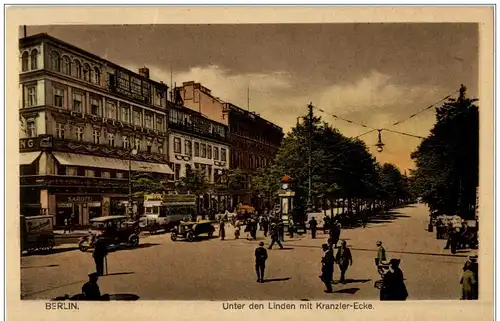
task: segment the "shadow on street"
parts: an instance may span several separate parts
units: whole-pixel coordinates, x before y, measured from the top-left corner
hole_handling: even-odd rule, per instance
[[[343,289],[332,292],[334,293],[341,293],[354,294],[360,290],[360,288],[350,288],[346,289]]]
[[[346,284],[355,283],[366,283],[371,281],[371,279],[346,279],[345,282]],[[338,281],[334,281],[333,284],[342,284]]]
[[[287,278],[280,278],[266,279],[262,282],[264,283],[275,282],[287,281],[291,279],[290,277],[285,277]]]
[[[375,224],[389,223],[401,218],[409,218],[412,216],[404,215],[397,211],[391,210],[386,213],[380,213],[371,217],[368,221],[367,226],[368,227]],[[347,229],[362,228],[362,224],[361,220],[357,218],[355,222],[350,222],[343,226],[342,225],[342,229]],[[411,207],[409,206],[401,206],[401,208]]]
[[[115,273],[109,273],[104,275],[103,277],[107,276],[111,276],[124,275],[134,274],[136,272],[117,272]]]
[[[117,246],[112,248],[109,248],[109,252],[122,251],[128,251],[140,249],[147,248],[159,245],[161,244],[155,243],[142,243],[135,247],[131,247],[126,245]]]
[[[49,251],[45,252],[30,252],[32,253],[26,252],[21,255],[21,256],[25,257],[32,256],[44,256],[54,254],[67,252],[76,250],[79,248],[77,247],[66,247],[64,248],[55,248]]]
[[[55,267],[57,267],[59,266],[59,264],[51,264],[51,265],[35,266],[21,266],[21,269],[40,268]]]

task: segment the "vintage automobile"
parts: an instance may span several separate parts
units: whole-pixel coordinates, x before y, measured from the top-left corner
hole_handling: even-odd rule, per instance
[[[93,248],[97,237],[103,238],[108,246],[122,244],[124,243],[135,248],[139,243],[139,235],[140,230],[138,226],[138,222],[130,221],[127,216],[118,216],[109,216],[101,217],[90,220],[91,226],[88,236],[81,237],[78,243],[79,249],[83,252],[87,251],[89,248]]]
[[[187,221],[196,216],[196,196],[191,194],[177,194],[173,195],[165,194],[149,194],[144,196],[144,208],[145,212],[141,220],[142,223],[151,234],[155,234],[160,231],[167,232],[179,224],[180,221]]]
[[[214,223],[215,225],[216,221],[204,220],[205,221],[193,222],[185,222],[183,221],[179,223],[179,225],[171,230],[171,237],[172,241],[176,241],[180,237],[185,239],[190,242],[194,241],[196,237],[202,234],[206,234],[210,237],[212,237],[215,230]]]
[[[36,251],[47,252],[53,249],[55,245],[55,239],[53,229],[53,217],[48,215],[26,216],[21,215],[21,222],[20,226],[21,230],[21,251],[26,251],[31,252]]]

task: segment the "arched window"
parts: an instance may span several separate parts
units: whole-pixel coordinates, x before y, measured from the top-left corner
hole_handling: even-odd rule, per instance
[[[90,82],[90,68],[89,64],[84,64],[83,73],[83,79],[86,81]]]
[[[69,57],[65,56],[63,56],[63,64],[62,69],[63,73],[67,75],[71,75],[71,62]]]
[[[31,52],[31,70],[35,70],[38,69],[37,64],[38,53],[37,49],[33,49]]]
[[[22,55],[22,71],[28,71],[29,67],[29,56],[28,52],[24,52]]]
[[[96,84],[100,84],[100,71],[98,67],[95,67],[94,70],[94,81]]]
[[[60,56],[58,52],[52,51],[50,57],[51,55],[51,68],[56,71],[60,71]]]
[[[80,61],[76,60],[74,60],[74,67],[73,76],[79,78],[81,78],[81,65]]]

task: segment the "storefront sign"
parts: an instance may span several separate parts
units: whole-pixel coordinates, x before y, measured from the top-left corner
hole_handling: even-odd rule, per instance
[[[185,194],[181,195],[164,195],[163,200],[164,202],[169,203],[188,202],[195,202],[196,200],[196,196],[192,194]]]
[[[100,202],[101,200],[101,196],[95,195],[82,196],[76,195],[58,195],[57,200],[58,198],[58,202],[69,203],[87,203]]]
[[[34,138],[30,138],[20,139],[19,142],[19,148],[21,152],[31,151],[35,150],[39,150],[41,148],[49,148],[53,146],[52,137],[53,136],[41,136]]]

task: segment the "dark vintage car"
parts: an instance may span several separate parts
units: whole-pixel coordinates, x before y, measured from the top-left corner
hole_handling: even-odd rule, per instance
[[[124,243],[135,248],[139,243],[139,238],[140,230],[137,222],[130,221],[127,216],[104,216],[106,217],[101,217],[90,220],[91,226],[89,231],[89,235],[81,238],[78,243],[79,249],[83,252],[87,251],[89,248],[93,248],[97,237],[104,239],[104,240],[108,246],[122,244]]]
[[[176,241],[180,237],[185,239],[190,242],[194,241],[196,237],[202,234],[206,234],[210,237],[212,237],[216,227],[212,226],[217,222],[208,220],[204,220],[197,222],[183,222],[185,221],[180,222],[178,226],[171,230],[171,237],[172,241]]]

